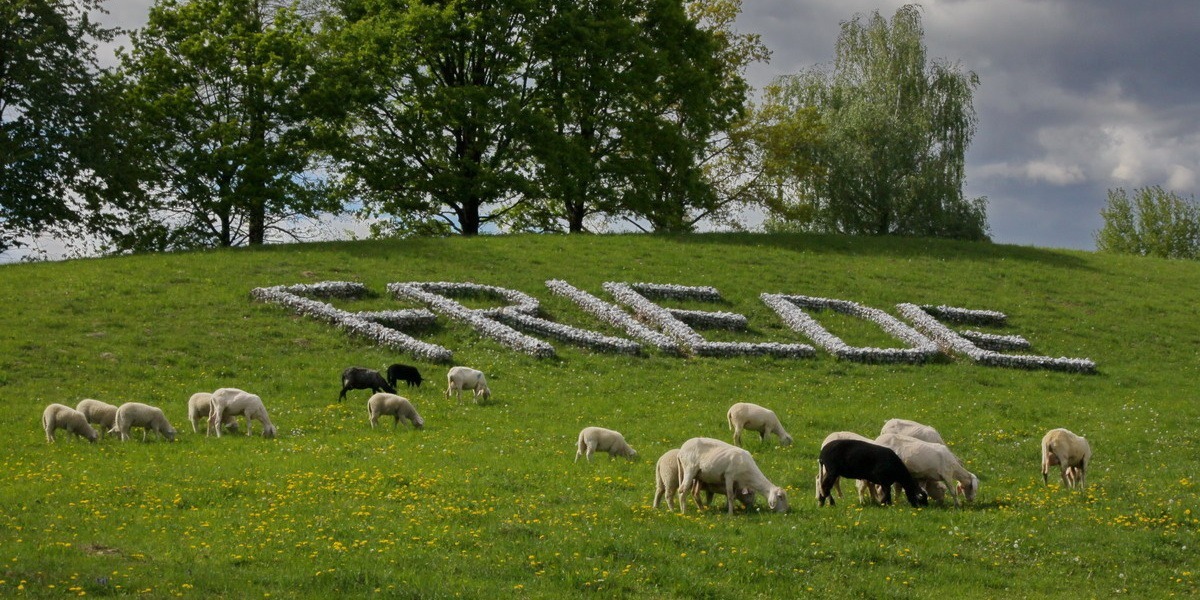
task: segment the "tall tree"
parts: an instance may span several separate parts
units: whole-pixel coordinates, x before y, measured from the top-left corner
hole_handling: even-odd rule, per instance
[[[965,153],[977,123],[971,99],[979,78],[971,71],[964,72],[955,64],[927,60],[919,6],[907,5],[898,9],[890,22],[875,12],[843,22],[832,69],[817,68],[778,79],[770,98],[779,106],[793,110],[816,109],[819,137],[811,147],[811,164],[802,164],[796,194],[782,214],[802,219],[800,226],[811,230],[875,235],[896,234],[987,240],[986,198],[963,198]]]
[[[520,142],[530,120],[527,33],[532,13],[530,0],[347,0],[340,5],[340,15],[327,24],[328,43],[321,88],[330,93],[320,107],[327,123],[326,147],[341,163],[348,189],[362,200],[365,214],[388,218],[387,226],[401,232],[459,232],[465,235],[478,234],[484,225],[498,220],[523,198],[529,187],[525,145]]]
[[[96,42],[112,40],[115,30],[103,28],[89,18],[90,11],[103,11],[102,0],[5,0],[0,3],[0,252],[20,243],[20,237],[38,235],[53,227],[76,225],[84,219],[80,208],[99,203],[106,187],[99,175],[107,171],[102,164],[104,112],[109,99],[96,58]]]
[[[122,57],[122,70],[129,84],[128,102],[135,110],[137,131],[146,148],[143,176],[152,200],[145,208],[142,229],[129,236],[131,246],[182,247],[265,243],[269,232],[296,238],[294,219],[313,218],[339,207],[327,198],[309,138],[308,118],[302,101],[311,67],[311,25],[297,14],[295,5],[265,0],[159,0],[151,10],[147,27],[133,35],[132,52]]]
[[[1100,211],[1105,223],[1095,236],[1098,251],[1131,254],[1169,258],[1194,259],[1200,258],[1200,205],[1157,186],[1134,189],[1132,199],[1123,188],[1109,189],[1106,207]]]

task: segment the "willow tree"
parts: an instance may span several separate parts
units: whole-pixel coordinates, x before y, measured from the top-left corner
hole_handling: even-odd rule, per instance
[[[1157,186],[1134,189],[1132,199],[1124,188],[1109,189],[1106,207],[1100,211],[1105,223],[1095,236],[1097,250],[1107,252],[1184,259],[1200,259],[1200,204]]]
[[[816,110],[813,125],[819,132],[798,164],[796,194],[781,203],[779,214],[799,221],[795,224],[807,230],[875,235],[893,234],[987,240],[986,198],[963,198],[965,153],[977,125],[971,97],[980,80],[973,72],[961,70],[957,64],[927,59],[919,6],[907,5],[899,8],[889,23],[877,11],[842,22],[832,69],[819,67],[774,81],[769,99],[791,111]],[[769,147],[788,148],[776,139]]]

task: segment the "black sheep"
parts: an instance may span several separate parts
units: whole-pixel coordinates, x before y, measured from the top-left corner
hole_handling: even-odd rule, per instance
[[[381,390],[385,392],[395,394],[395,388],[387,382],[378,371],[356,366],[345,369],[342,374],[342,388],[339,398],[339,402],[345,399],[347,391],[353,389],[371,389],[373,393],[377,393]]]
[[[834,506],[834,500],[830,492],[839,477],[864,480],[883,487],[882,503],[887,505],[892,503],[891,489],[893,484],[899,484],[904,490],[909,503],[914,507],[928,506],[928,495],[921,489],[898,455],[892,449],[876,444],[858,440],[846,439],[832,441],[821,449],[819,460],[821,471],[820,489],[818,497],[819,505],[823,506],[826,498]]]
[[[416,367],[399,364],[393,364],[387,368],[387,380],[390,385],[395,387],[398,381],[405,381],[409,387],[415,386],[419,388],[423,379]]]

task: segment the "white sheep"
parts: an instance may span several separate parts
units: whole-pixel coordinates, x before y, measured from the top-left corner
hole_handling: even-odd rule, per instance
[[[699,488],[693,484],[698,480],[703,484],[723,484],[726,490],[728,514],[732,515],[736,488],[745,488],[765,496],[771,509],[778,512],[787,512],[788,506],[785,490],[771,483],[763,474],[748,451],[712,438],[692,438],[682,445],[677,456],[681,475],[679,494],[680,512],[685,513],[684,494],[690,490],[699,509]]]
[[[76,405],[76,410],[83,414],[88,423],[99,425],[97,429],[101,437],[104,437],[108,430],[112,429],[115,425],[115,419],[117,406],[93,399],[83,399]]]
[[[408,399],[394,394],[380,392],[372,395],[367,401],[369,419],[372,429],[376,426],[380,416],[390,415],[395,417],[394,426],[395,428],[402,419],[406,419],[415,429],[422,429],[425,422]]]
[[[979,479],[964,468],[961,462],[944,444],[934,443],[908,436],[893,434],[883,434],[876,439],[875,443],[892,449],[899,456],[912,475],[927,492],[933,491],[936,500],[942,493],[937,484],[944,484],[954,497],[955,507],[960,506],[959,495],[961,494],[970,502],[974,501],[979,488]]]
[[[56,429],[63,429],[80,437],[86,438],[90,442],[95,443],[98,437],[97,433],[89,424],[86,417],[79,411],[63,404],[54,403],[49,405],[44,409],[42,419],[43,428],[48,442],[52,443],[56,441],[54,433]]]
[[[207,423],[211,413],[212,394],[205,392],[199,392],[194,394],[189,398],[188,405],[188,418],[191,423],[194,433],[198,433],[197,423],[202,419],[206,422],[206,436],[210,435],[211,431],[211,426]],[[222,426],[230,433],[236,433],[238,429],[238,423],[236,417],[229,415],[225,415],[222,422]]]
[[[1041,472],[1043,476],[1044,484],[1048,484],[1049,467],[1053,465],[1060,465],[1062,482],[1071,489],[1077,485],[1081,488],[1086,486],[1086,468],[1091,459],[1091,448],[1086,439],[1066,429],[1056,428],[1047,432],[1041,442],[1042,460]]]
[[[220,388],[212,393],[212,408],[209,418],[209,427],[216,430],[217,437],[221,437],[221,428],[215,425],[223,422],[228,417],[244,416],[246,420],[247,436],[252,435],[252,421],[257,420],[263,425],[263,438],[274,438],[276,434],[276,428],[271,422],[262,400],[259,396],[234,388]]]
[[[669,510],[674,510],[672,503],[680,488],[680,467],[677,456],[680,449],[671,449],[662,455],[656,464],[656,484],[653,507],[657,509],[661,500],[665,498]],[[725,494],[725,489],[723,485],[713,484],[704,484],[698,480],[693,485],[700,485],[706,493],[706,504],[711,504],[714,494]],[[746,488],[738,488],[736,492],[738,501],[747,507],[753,505],[755,498],[753,492]]]
[[[731,406],[727,413],[727,419],[730,429],[734,431],[733,440],[735,445],[741,446],[741,438],[743,430],[757,431],[761,439],[765,440],[768,434],[775,434],[783,445],[790,445],[794,439],[785,431],[776,414],[770,409],[751,403],[739,402]]]
[[[821,444],[822,449],[831,442],[837,440],[850,439],[872,443],[874,443],[874,440],[863,435],[848,431],[841,431],[831,433],[825,437]],[[869,490],[873,497],[878,501],[880,497],[878,490],[874,490],[866,480],[856,480],[856,487],[860,504],[864,503],[865,497]],[[821,481],[824,475],[823,467],[819,463],[818,472],[815,482],[816,495],[819,500],[822,494]],[[834,487],[836,490],[839,498],[844,497],[841,489],[840,479],[835,482]]]
[[[111,432],[119,434],[121,441],[130,439],[130,430],[134,427],[143,428],[143,441],[146,440],[147,432],[154,431],[167,440],[173,442],[176,435],[176,431],[167,420],[162,410],[156,407],[136,402],[128,402],[119,406],[116,413],[115,424]]]
[[[455,366],[449,370],[447,375],[448,385],[445,395],[448,399],[452,393],[457,394],[457,398],[461,401],[461,391],[466,390],[473,390],[476,403],[490,398],[490,390],[487,385],[484,374],[480,371],[462,366]]]
[[[938,431],[932,427],[910,420],[894,418],[887,421],[881,429],[880,435],[889,434],[893,434],[902,435],[933,443],[945,445],[942,437]]]
[[[580,456],[585,454],[589,462],[594,452],[606,452],[610,454],[610,459],[623,455],[631,460],[637,456],[637,452],[626,442],[622,434],[616,431],[599,427],[586,427],[580,431],[577,441],[577,453],[575,459],[576,463]]]

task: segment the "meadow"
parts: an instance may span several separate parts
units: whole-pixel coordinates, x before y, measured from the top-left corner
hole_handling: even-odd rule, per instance
[[[289,597],[572,597],[685,598],[832,597],[924,598],[949,594],[976,598],[1189,596],[1199,592],[1200,467],[1200,263],[935,240],[748,234],[525,236],[323,243],[0,266],[0,460],[6,472],[0,491],[0,596]],[[445,317],[415,336],[454,351],[453,363],[425,363],[249,296],[255,287],[336,281],[362,282],[373,295],[332,303],[352,312],[416,307],[385,294],[389,282],[470,282],[515,288],[538,298],[548,319],[613,335],[623,335],[546,290],[547,279],[561,279],[604,300],[603,281],[714,286],[723,302],[662,301],[671,307],[736,312],[749,318],[748,332],[700,331],[711,340],[812,342],[790,329],[758,298],[763,291],[850,300],[897,315],[896,303],[939,304],[1007,313],[1009,325],[984,331],[1025,336],[1036,354],[1092,359],[1094,375],[980,366],[962,357],[944,357],[927,364],[864,364],[840,360],[819,349],[815,358],[676,358],[651,349],[638,356],[606,354],[551,340],[558,356],[540,359],[517,353]],[[836,506],[819,508],[813,495],[818,445],[827,432],[849,430],[872,436],[893,416],[934,425],[982,484],[976,502],[959,507],[861,506],[850,492]],[[738,400],[772,407],[796,441],[789,447],[748,434],[745,444],[769,479],[786,488],[792,510],[778,515],[764,505],[727,517],[722,507],[682,515],[651,507],[655,459],[693,436],[731,439],[724,412]],[[44,405],[85,398],[161,406],[179,433],[177,442],[104,439],[92,445],[63,433],[49,445],[39,424]],[[365,390],[337,402],[341,369],[354,364],[382,370],[394,362],[416,365],[428,382],[402,390],[426,419],[425,430],[368,426]],[[185,417],[188,396],[230,385],[260,394],[280,432],[277,438],[196,435]],[[1086,436],[1095,451],[1085,490],[1064,490],[1055,467],[1043,485],[1038,441],[1054,426]],[[576,434],[587,424],[618,429],[639,453],[638,459],[574,461]],[[487,372],[493,396],[486,404],[444,398],[445,372],[454,363]],[[868,322],[824,311],[812,315],[853,346],[900,346]]]

